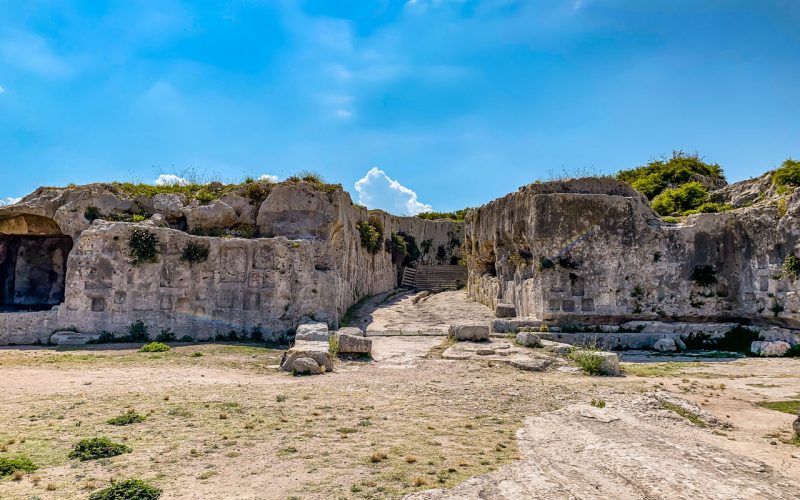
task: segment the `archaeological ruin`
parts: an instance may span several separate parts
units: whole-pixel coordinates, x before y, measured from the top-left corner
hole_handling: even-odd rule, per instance
[[[693,213],[678,217],[661,217],[643,193],[617,178],[584,178],[533,184],[468,212],[464,222],[395,216],[355,205],[341,186],[297,178],[278,183],[255,181],[234,185],[214,183],[198,187],[198,191],[123,184],[100,184],[63,188],[40,188],[15,205],[0,208],[0,341],[4,344],[48,343],[53,333],[66,330],[82,334],[123,336],[138,321],[151,332],[169,331],[177,339],[203,340],[235,335],[286,342],[303,323],[322,322],[335,330],[350,307],[367,297],[409,284],[439,266],[463,270],[469,297],[497,311],[491,328],[498,333],[530,329],[597,338],[601,332],[605,348],[660,348],[702,342],[742,324],[759,332],[758,340],[795,344],[793,329],[800,326],[800,297],[796,294],[795,248],[798,241],[800,198],[793,190],[780,190],[767,175],[732,185],[716,183],[710,197],[728,208],[717,213]]]

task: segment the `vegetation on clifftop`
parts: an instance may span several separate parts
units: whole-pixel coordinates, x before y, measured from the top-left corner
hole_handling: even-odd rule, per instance
[[[416,217],[427,220],[443,220],[464,221],[466,214],[470,208],[464,208],[466,209],[457,210],[453,212],[424,212],[416,215]]]

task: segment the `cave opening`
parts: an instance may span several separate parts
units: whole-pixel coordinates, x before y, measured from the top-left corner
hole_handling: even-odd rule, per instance
[[[62,235],[0,235],[0,312],[13,312],[46,310],[63,303],[65,294],[65,278],[68,255],[74,245],[71,237]]]

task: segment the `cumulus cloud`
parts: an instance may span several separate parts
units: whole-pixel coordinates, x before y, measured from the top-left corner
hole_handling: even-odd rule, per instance
[[[374,166],[365,176],[356,182],[355,189],[359,195],[359,203],[373,209],[382,209],[394,214],[413,215],[432,210],[432,206],[419,201],[416,192],[404,186],[387,176],[385,172]]]
[[[22,198],[5,197],[7,198],[0,198],[0,207],[15,204],[22,200],[20,199]]]
[[[179,176],[172,174],[162,174],[153,182],[157,186],[169,186],[176,185],[185,186],[189,184],[189,181]]]
[[[279,179],[277,175],[268,174],[264,174],[259,177],[259,180],[264,181],[268,181],[274,183],[278,182]]]

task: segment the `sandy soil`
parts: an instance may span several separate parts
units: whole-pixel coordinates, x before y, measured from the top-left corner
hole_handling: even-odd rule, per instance
[[[0,499],[80,499],[118,479],[138,477],[164,490],[164,498],[286,499],[393,498],[424,493],[421,498],[797,498],[800,494],[800,447],[791,443],[791,415],[755,405],[761,401],[800,400],[800,359],[703,360],[692,362],[665,362],[665,358],[638,357],[643,362],[623,365],[626,377],[591,377],[559,367],[543,372],[522,371],[496,360],[443,359],[442,353],[453,344],[442,337],[374,337],[374,361],[339,361],[334,372],[314,377],[294,377],[276,369],[281,352],[250,345],[178,344],[169,353],[139,354],[134,346],[98,346],[76,349],[0,349],[0,458],[26,455],[40,467],[35,473],[0,479]],[[128,445],[133,451],[113,458],[82,462],[67,457],[72,445],[81,438],[105,436]],[[123,426],[108,425],[107,420],[131,409],[147,417],[144,422]],[[691,412],[679,414],[662,401],[685,401]],[[591,401],[606,403],[603,409],[587,405]]]

